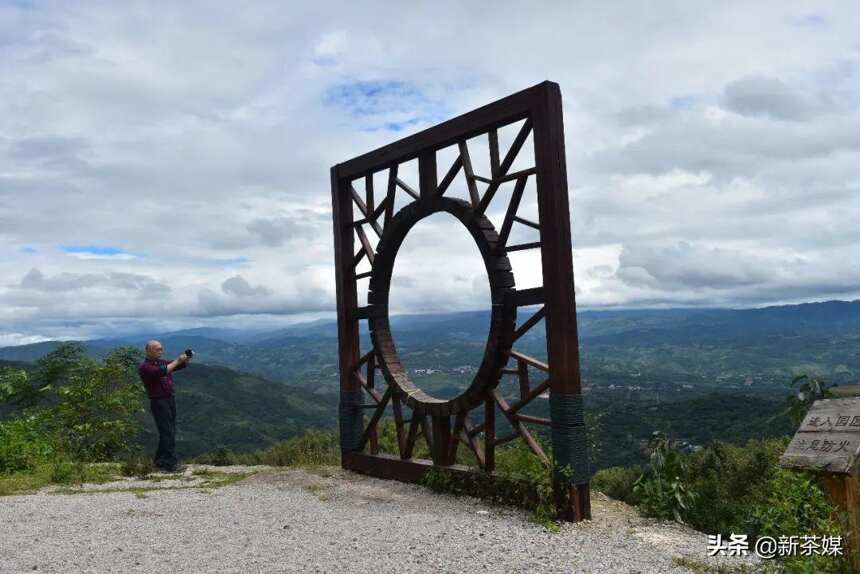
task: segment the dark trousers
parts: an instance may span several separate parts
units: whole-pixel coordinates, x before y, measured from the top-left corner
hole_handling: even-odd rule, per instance
[[[157,450],[154,456],[154,464],[161,468],[169,469],[175,467],[178,463],[175,452],[176,414],[175,400],[173,396],[169,397],[150,400],[151,411],[159,433],[159,440]]]

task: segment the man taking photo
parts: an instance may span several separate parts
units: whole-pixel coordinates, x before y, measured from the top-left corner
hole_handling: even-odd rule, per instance
[[[171,373],[186,367],[193,353],[189,350],[171,362],[162,359],[163,347],[161,343],[151,339],[145,346],[146,358],[139,366],[138,373],[150,399],[150,407],[159,435],[158,447],[154,456],[154,464],[164,472],[180,472],[184,470],[184,465],[179,465],[175,453],[176,415],[175,398],[175,387]]]

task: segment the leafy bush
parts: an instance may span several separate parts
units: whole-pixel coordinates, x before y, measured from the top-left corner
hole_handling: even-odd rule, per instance
[[[120,472],[123,476],[130,477],[145,478],[151,474],[155,473],[158,469],[150,457],[143,455],[134,456],[129,458],[123,462],[120,468]]]
[[[639,465],[628,467],[612,467],[598,471],[593,478],[591,486],[595,489],[614,499],[621,500],[633,506],[638,505],[641,499],[640,495],[634,491],[634,486],[639,477],[643,475],[643,470]]]
[[[55,443],[55,438],[48,433],[43,418],[36,413],[29,413],[0,423],[0,474],[15,472],[34,468],[40,464],[46,463],[54,457],[58,450]]]
[[[0,474],[32,469],[41,464],[69,459],[75,461],[109,461],[125,451],[138,430],[134,415],[142,410],[143,391],[137,380],[135,369],[141,354],[134,349],[122,348],[114,350],[100,363],[88,358],[79,344],[63,344],[37,362],[36,368],[32,375],[22,370],[6,369],[0,373],[0,399],[18,407],[9,419],[0,423]]]
[[[308,429],[302,436],[296,437],[277,443],[266,449],[252,453],[235,455],[236,464],[259,464],[275,466],[299,466],[336,465],[340,463],[340,446],[337,436],[333,432],[314,429]]]
[[[674,519],[682,524],[696,498],[687,481],[687,463],[682,453],[673,446],[670,440],[658,431],[653,437],[649,464],[645,471],[634,484],[633,491],[640,499],[639,508],[644,515],[660,519]]]

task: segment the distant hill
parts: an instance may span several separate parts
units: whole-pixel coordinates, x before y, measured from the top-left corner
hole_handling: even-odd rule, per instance
[[[860,301],[831,301],[753,309],[681,309],[581,311],[578,317],[583,372],[593,389],[615,385],[631,387],[676,388],[692,385],[705,390],[742,385],[782,390],[793,375],[802,372],[840,383],[856,382],[860,372]],[[230,329],[204,328],[152,335],[160,339],[171,357],[188,348],[194,349],[197,363],[219,365],[330,395],[337,394],[337,331],[335,321],[320,320],[273,331],[251,331],[243,333]],[[421,384],[432,392],[454,393],[470,381],[470,369],[480,364],[489,322],[488,310],[430,315],[402,315],[392,317],[392,330],[404,364],[412,370],[423,370]],[[33,361],[56,347],[55,341],[0,349],[0,359]],[[128,344],[141,348],[148,337],[138,336],[84,342],[89,353],[97,358],[115,346]],[[542,323],[517,342],[518,349],[541,358],[545,352]],[[366,332],[362,334],[362,350],[370,347]],[[521,321],[533,310],[520,309]]]
[[[240,373],[224,367],[192,363],[188,368],[175,374],[177,393],[177,451],[180,456],[189,457],[223,447],[239,450],[254,450],[300,434],[309,427],[334,428],[337,423],[337,402],[333,398],[317,395],[306,389],[273,383],[257,376]],[[157,440],[157,432],[148,411],[148,401],[144,399],[143,403],[147,411],[139,418],[145,428],[140,440],[141,449],[152,450]],[[32,369],[33,363],[0,361],[0,369],[6,367]],[[8,405],[0,405],[0,419],[12,412]]]

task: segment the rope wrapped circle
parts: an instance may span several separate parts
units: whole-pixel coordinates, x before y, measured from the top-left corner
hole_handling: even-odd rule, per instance
[[[401,391],[407,405],[420,415],[445,416],[471,410],[484,402],[488,392],[497,386],[512,345],[516,319],[516,305],[505,305],[505,294],[514,290],[515,284],[511,266],[492,223],[483,214],[476,214],[470,203],[458,199],[439,197],[419,200],[406,206],[397,213],[385,227],[373,263],[368,296],[370,333],[381,369],[388,383]],[[439,212],[446,212],[457,218],[467,229],[477,244],[484,262],[490,285],[492,306],[491,322],[482,362],[469,387],[457,397],[447,400],[435,398],[425,393],[413,383],[400,361],[390,329],[388,306],[393,266],[398,251],[409,230],[422,219]]]

